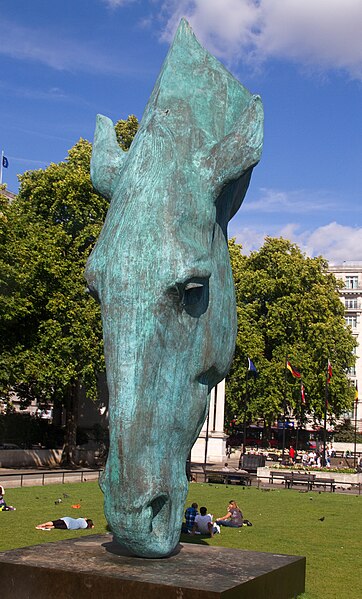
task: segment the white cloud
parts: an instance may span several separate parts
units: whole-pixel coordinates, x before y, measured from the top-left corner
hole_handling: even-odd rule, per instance
[[[235,236],[238,243],[242,244],[245,253],[259,249],[264,242],[265,236],[279,237],[283,237],[297,244],[307,255],[312,256],[322,255],[331,262],[336,264],[349,260],[358,261],[362,260],[362,227],[353,227],[341,225],[336,222],[331,223],[318,227],[312,231],[308,230],[300,230],[300,226],[294,223],[290,223],[283,227],[269,227],[263,230],[246,227],[234,227],[231,222],[230,231],[230,236]]]
[[[350,260],[356,261],[362,260],[362,228],[346,226],[341,225],[335,222],[333,222],[318,228],[307,236],[305,242],[305,250],[310,255],[314,255],[321,254],[326,257],[331,261],[337,263]]]
[[[161,3],[167,19],[164,35],[167,39],[171,38],[181,16],[185,16],[193,27],[197,36],[209,50],[230,63],[235,64],[239,61],[259,63],[271,58],[289,60],[317,69],[344,69],[351,77],[362,78],[362,4],[360,0],[224,0],[168,0]]]

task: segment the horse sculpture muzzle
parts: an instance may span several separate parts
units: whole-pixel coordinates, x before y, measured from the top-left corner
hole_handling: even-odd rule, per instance
[[[106,518],[118,542],[139,556],[159,557],[171,554],[178,542],[187,487],[185,462],[206,417],[209,391],[228,373],[234,349],[236,330],[235,298],[227,247],[227,223],[240,206],[248,186],[252,170],[261,155],[263,114],[260,98],[251,94],[199,45],[186,21],[182,20],[160,74],[129,152],[125,153],[118,147],[112,121],[98,115],[91,166],[92,181],[96,189],[111,200],[104,227],[87,264],[86,275],[89,287],[101,304],[109,401],[110,446],[106,469],[101,484],[104,493]]]

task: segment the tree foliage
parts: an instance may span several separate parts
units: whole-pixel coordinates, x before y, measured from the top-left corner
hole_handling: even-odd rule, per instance
[[[316,420],[320,420],[324,414],[327,363],[329,358],[333,369],[333,376],[328,386],[328,412],[330,417],[339,415],[351,407],[354,393],[346,373],[356,360],[353,351],[356,344],[350,329],[345,326],[343,303],[339,300],[338,290],[342,285],[328,270],[328,262],[321,257],[311,258],[304,255],[298,247],[285,239],[267,238],[262,248],[246,256],[241,254],[241,247],[233,240],[228,243],[235,283],[238,318],[238,330],[235,357],[228,379],[227,390],[227,413],[230,418],[236,415],[241,422],[246,408],[247,419],[263,418],[269,424],[273,423],[283,411],[285,398],[288,410],[301,416],[301,390],[300,381],[292,377],[286,369],[286,358],[301,373],[306,395],[306,402],[303,413],[312,415]],[[259,373],[256,379],[248,382],[247,408],[245,406],[248,356],[252,359]]]
[[[90,178],[91,143],[81,138],[69,151],[67,158],[58,164],[51,164],[46,168],[24,173],[20,178],[20,192],[12,203],[1,195],[0,216],[0,396],[5,400],[14,390],[26,404],[35,398],[41,401],[59,401],[68,406],[69,412],[73,413],[72,403],[81,385],[86,387],[88,397],[97,397],[97,374],[104,369],[103,347],[99,306],[88,296],[83,273],[86,261],[101,229],[109,203],[94,190]],[[118,139],[125,150],[129,147],[137,127],[137,118],[132,116],[125,121],[119,121],[116,125]]]
[[[118,143],[122,148],[123,150],[127,151],[131,144],[133,139],[137,132],[139,124],[137,117],[133,115],[129,115],[126,121],[121,119],[115,124],[115,129]]]

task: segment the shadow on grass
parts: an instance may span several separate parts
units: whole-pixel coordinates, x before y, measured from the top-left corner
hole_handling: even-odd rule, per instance
[[[181,543],[185,543],[203,545],[208,545],[210,544],[206,541],[212,538],[208,535],[196,535],[194,536],[187,534],[182,533],[180,536],[180,541]]]

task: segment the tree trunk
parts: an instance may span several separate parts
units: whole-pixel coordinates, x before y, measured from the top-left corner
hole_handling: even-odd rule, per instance
[[[79,387],[80,389],[79,381],[76,381],[69,386],[66,404],[66,427],[63,452],[62,457],[62,466],[74,467],[78,465],[75,458],[76,442],[76,438],[78,419]]]

